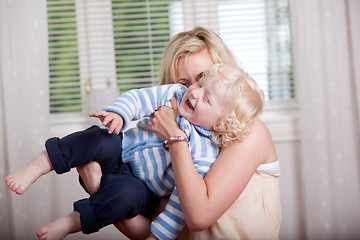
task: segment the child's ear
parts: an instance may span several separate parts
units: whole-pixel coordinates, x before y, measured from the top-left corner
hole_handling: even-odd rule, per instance
[[[221,131],[221,127],[220,129],[219,124],[217,124],[213,126],[213,130],[217,132],[220,132]]]

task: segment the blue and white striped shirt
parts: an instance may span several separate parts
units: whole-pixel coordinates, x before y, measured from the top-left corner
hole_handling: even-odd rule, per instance
[[[170,155],[162,146],[163,142],[152,132],[144,131],[139,127],[139,124],[149,124],[149,119],[145,118],[157,110],[160,106],[167,106],[171,107],[170,100],[175,94],[179,104],[187,88],[179,84],[172,84],[140,89],[131,90],[123,94],[104,110],[119,113],[124,119],[123,131],[127,127],[132,120],[142,119],[136,127],[127,129],[123,132],[122,153],[122,161],[131,164],[134,175],[144,181],[153,192],[159,196],[165,196],[171,194],[170,199],[165,209],[151,224],[151,231],[160,239],[175,239],[185,224],[185,219],[181,209],[176,189]],[[211,132],[189,122],[178,114],[177,122],[185,133],[190,141],[189,146],[190,153],[196,169],[201,176],[204,177],[219,153],[219,149],[211,139]]]

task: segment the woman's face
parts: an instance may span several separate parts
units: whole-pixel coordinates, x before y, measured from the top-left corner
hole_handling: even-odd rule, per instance
[[[211,58],[210,54],[207,48],[205,48],[205,49],[198,52],[192,53],[188,56],[187,61],[187,63],[185,57],[180,58],[178,62],[178,68],[177,70],[178,74],[177,78],[177,82],[184,85],[188,87],[194,83],[202,73],[210,69],[211,67],[214,63]]]

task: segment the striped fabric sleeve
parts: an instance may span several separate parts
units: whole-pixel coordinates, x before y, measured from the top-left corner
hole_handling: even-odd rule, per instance
[[[136,89],[131,90],[124,93],[117,98],[112,104],[105,108],[103,110],[117,113],[122,116],[124,120],[124,124],[123,129],[125,129],[132,120],[136,120],[148,116],[157,110],[159,107],[164,105],[166,101],[169,101],[169,97],[168,94],[170,94],[169,89],[171,89],[171,85],[165,85],[161,86],[157,86],[148,88]]]
[[[164,210],[151,224],[151,230],[154,235],[159,239],[164,240],[173,239],[177,238],[179,234],[185,225],[185,218],[182,211],[177,193],[176,187],[170,197],[169,201]]]

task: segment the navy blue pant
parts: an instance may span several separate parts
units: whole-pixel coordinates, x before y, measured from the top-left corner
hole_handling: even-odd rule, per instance
[[[107,129],[102,129],[97,126],[93,126],[83,131],[73,133],[61,139],[57,138],[51,138],[47,140],[45,145],[52,165],[57,174],[61,174],[70,171],[72,168],[86,164],[92,161],[96,161],[100,164],[103,176],[102,176],[99,190],[88,198],[80,200],[74,203],[74,210],[80,213],[82,232],[87,234],[98,231],[102,227],[109,225],[122,218],[130,218],[140,214],[147,216],[156,206],[157,202],[157,197],[149,189],[145,183],[133,175],[128,164],[124,164],[121,160],[121,145],[122,139],[120,135],[112,134],[108,134]]]

